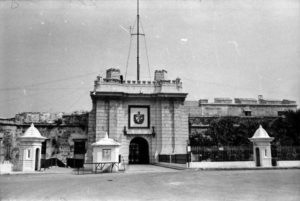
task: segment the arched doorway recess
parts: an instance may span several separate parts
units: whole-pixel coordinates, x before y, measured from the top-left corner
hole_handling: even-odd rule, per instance
[[[255,150],[256,154],[255,152],[256,156],[256,165],[257,167],[261,166],[260,161],[260,152],[259,148],[256,148]]]
[[[141,137],[135,137],[135,138],[131,140],[129,147],[129,164],[148,164],[149,162],[149,146],[147,140]]]
[[[40,161],[39,156],[39,148],[36,149],[35,158],[35,169],[36,171],[39,170],[39,159]]]

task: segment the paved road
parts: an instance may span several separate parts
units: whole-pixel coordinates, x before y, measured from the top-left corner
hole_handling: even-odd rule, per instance
[[[149,171],[140,171],[136,173],[114,173],[81,175],[65,174],[45,174],[23,175],[10,175],[0,176],[0,200],[128,200],[132,201],[139,200],[202,200],[219,200],[224,201],[251,200],[260,201],[275,200],[282,201],[300,200],[300,169],[288,170],[268,170],[224,171],[200,171],[192,170],[180,171],[169,169],[155,169],[154,166],[148,166]]]

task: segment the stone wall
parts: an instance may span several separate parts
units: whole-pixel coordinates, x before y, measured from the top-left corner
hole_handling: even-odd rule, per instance
[[[248,168],[254,168],[255,166],[255,162],[253,161],[231,161],[229,162],[191,162],[189,165],[190,168],[210,169],[224,169],[241,168],[243,169]]]
[[[40,131],[41,135],[47,138],[46,145],[46,153],[43,159],[56,158],[66,164],[66,158],[73,158],[74,147],[74,143],[73,139],[87,139],[87,132],[86,128],[78,127],[74,126],[70,127],[66,126],[54,126],[56,127],[48,126],[42,126],[36,125],[36,128]],[[23,134],[30,125],[22,125],[14,126],[10,126],[2,126],[9,134],[12,139],[12,145],[9,150],[10,150],[10,155],[12,160],[16,160],[18,156],[19,152],[19,144],[17,140],[18,137],[23,135]],[[4,143],[2,145],[2,150],[1,152],[3,156],[2,157],[6,155],[7,150]]]
[[[87,113],[79,117],[77,116],[66,121],[63,121],[59,124],[40,122],[35,123],[35,127],[40,131],[41,135],[47,138],[46,143],[46,154],[42,155],[42,159],[56,158],[66,164],[66,158],[73,158],[74,147],[74,143],[73,139],[88,139],[87,132],[88,132],[87,123]],[[25,131],[29,128],[30,124],[25,118],[20,122],[20,116],[25,116],[23,112],[23,115],[17,115],[19,116],[15,122],[0,121],[0,129],[4,136],[8,138],[11,143],[10,147],[7,147],[7,144],[3,140],[1,148],[1,153],[0,160],[3,161],[8,151],[12,162],[15,163],[19,156],[19,143],[17,138],[23,135]]]
[[[12,171],[13,170],[12,167],[13,166],[12,163],[9,162],[9,161],[5,161],[2,163],[0,163],[0,175],[3,174],[10,174]]]

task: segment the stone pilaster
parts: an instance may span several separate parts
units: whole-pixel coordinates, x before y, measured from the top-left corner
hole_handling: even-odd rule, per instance
[[[85,162],[87,163],[92,162],[92,148],[91,144],[95,142],[96,140],[96,134],[95,130],[96,126],[96,102],[93,102],[93,107],[90,113],[89,112],[88,123],[88,136],[87,147],[87,151],[85,157]]]
[[[96,140],[97,142],[100,138],[104,138],[106,132],[109,132],[109,119],[108,121],[109,115],[109,102],[104,100],[97,100],[96,109]]]
[[[174,112],[175,138],[175,148],[174,153],[179,154],[184,154],[186,153],[186,149],[188,137],[188,116],[186,112],[185,114],[183,103],[179,101],[175,101],[174,106]]]
[[[155,133],[156,131],[155,139],[153,145],[154,154],[156,158],[155,158],[158,162],[158,155],[161,154],[162,148],[162,120],[161,122],[162,117],[161,106],[161,102],[157,99],[156,99],[152,109],[153,113],[151,120],[152,124],[152,126],[155,126]]]
[[[161,100],[161,115],[162,119],[161,120],[162,124],[161,131],[161,139],[162,147],[160,155],[161,154],[171,154],[172,152],[172,109],[169,101],[167,100]]]

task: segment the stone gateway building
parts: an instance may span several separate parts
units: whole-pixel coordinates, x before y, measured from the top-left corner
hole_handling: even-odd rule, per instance
[[[88,163],[93,161],[92,144],[105,137],[106,131],[109,137],[120,143],[120,160],[125,163],[136,164],[163,162],[186,163],[187,159],[186,155],[187,151],[188,139],[196,135],[203,135],[210,126],[211,121],[223,117],[232,117],[242,120],[250,119],[260,121],[264,119],[274,120],[290,110],[297,111],[297,105],[295,101],[287,100],[268,100],[260,96],[256,99],[242,98],[231,99],[227,98],[216,98],[212,103],[205,99],[201,99],[197,101],[186,101],[187,94],[183,89],[182,83],[179,78],[172,80],[166,80],[166,70],[159,70],[155,71],[154,81],[124,81],[119,69],[108,69],[105,78],[98,76],[94,84],[94,90],[90,92],[92,103],[92,111],[86,112],[69,114],[31,113],[21,113],[10,119],[0,119],[0,162],[6,159],[17,162],[20,150],[20,145],[17,139],[23,135],[32,122],[43,136],[47,138],[42,144],[41,151],[41,167],[47,167],[53,165],[69,166],[73,167],[83,162]]]
[[[184,102],[187,95],[183,90],[181,81],[178,77],[176,80],[165,80],[166,70],[155,71],[155,77],[154,81],[124,81],[119,69],[107,69],[106,78],[98,76],[95,82],[94,90],[90,93],[93,106],[89,116],[87,153],[86,156],[86,162],[92,161],[92,149],[91,144],[103,137],[107,131],[109,137],[121,143],[120,152],[121,159],[126,163],[135,164],[158,162],[159,157],[173,155],[180,157],[180,155],[185,155],[188,138],[188,115],[184,109]]]

